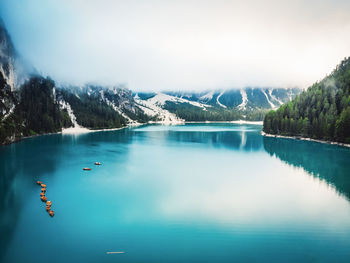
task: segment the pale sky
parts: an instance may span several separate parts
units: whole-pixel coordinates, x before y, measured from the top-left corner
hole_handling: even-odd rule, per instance
[[[177,1],[155,0],[144,1],[130,0],[125,1],[107,0],[1,0],[0,12],[16,47],[20,54],[34,65],[42,74],[47,75],[60,82],[79,84],[94,82],[111,85],[120,83],[127,84],[131,90],[192,90],[226,88],[238,88],[246,86],[296,86],[305,87],[322,78],[331,71],[345,57],[350,56],[350,0],[296,0],[290,1],[264,0],[211,0],[181,0]]]

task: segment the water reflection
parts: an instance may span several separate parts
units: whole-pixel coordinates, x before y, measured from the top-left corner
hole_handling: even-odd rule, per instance
[[[349,202],[325,183],[307,174],[314,173],[316,177],[327,177],[328,183],[336,181],[331,176],[332,169],[340,176],[345,177],[350,152],[334,147],[326,148],[317,144],[314,149],[293,148],[291,144],[283,147],[276,141],[263,139],[260,134],[260,126],[236,125],[197,125],[169,126],[147,126],[118,131],[83,134],[78,136],[70,135],[43,136],[23,141],[17,144],[0,148],[0,228],[1,242],[0,257],[6,252],[3,262],[37,262],[42,258],[49,258],[53,262],[111,262],[117,258],[106,255],[105,251],[127,251],[121,260],[127,262],[217,262],[219,254],[224,256],[220,262],[246,262],[246,254],[253,255],[252,261],[279,262],[288,257],[291,262],[302,262],[308,252],[317,260],[337,256],[336,262],[347,262],[348,256],[350,221]],[[37,194],[39,190],[34,182],[38,179],[46,181],[57,213],[53,219],[47,216]],[[87,173],[80,168],[97,160],[104,164]],[[326,160],[332,160],[332,167],[323,176]],[[329,151],[325,157],[316,156],[313,152]],[[293,161],[301,155],[310,159]]]
[[[263,148],[263,138],[260,134],[260,127],[250,127],[246,129],[237,130],[235,126],[228,125],[223,129],[193,125],[186,125],[180,127],[169,127],[166,131],[162,126],[144,127],[134,131],[134,136],[140,139],[131,154],[135,169],[132,182],[127,187],[130,191],[144,196],[142,207],[147,207],[147,212],[136,208],[132,209],[128,206],[123,213],[128,218],[135,216],[134,211],[142,211],[135,217],[152,221],[164,217],[169,221],[186,222],[223,224],[233,226],[238,225],[246,225],[263,228],[267,225],[292,225],[301,218],[306,222],[312,222],[316,225],[317,218],[316,214],[322,213],[326,208],[334,214],[348,205],[346,199],[342,203],[342,198],[325,184],[313,179],[302,169],[296,169],[285,164],[276,158],[271,158]],[[342,221],[341,217],[334,219],[325,215],[323,220],[333,224],[335,220]],[[327,207],[329,202],[334,203],[331,209]],[[142,191],[137,187],[142,184]]]
[[[252,151],[258,151],[263,149],[262,137],[260,134],[261,127],[252,125],[248,126],[235,124],[224,124],[216,123],[208,125],[198,124],[189,124],[178,126],[172,126],[152,125],[138,128],[133,131],[139,140],[145,141],[152,137],[156,140],[162,138],[168,142],[187,144],[193,146],[193,143],[203,144],[207,147],[220,148],[224,147],[235,150]]]
[[[39,178],[46,174],[50,174],[55,171],[57,164],[57,158],[60,153],[59,151],[60,147],[56,147],[59,138],[50,138],[51,143],[46,142],[48,137],[39,139],[45,141],[45,143],[38,143],[34,140],[30,140],[7,146],[0,148],[0,230],[0,259],[2,258],[16,226],[24,201],[33,188],[37,188],[34,177]],[[39,200],[39,191],[38,193],[38,202]]]
[[[264,137],[263,140],[265,150],[272,156],[274,155],[283,161],[293,166],[302,168],[315,177],[319,178],[335,188],[340,193],[350,200],[350,166],[349,162],[350,158],[350,149],[335,146],[303,141],[276,138]]]
[[[77,155],[88,155],[99,154],[100,149],[99,146],[104,144],[103,151],[110,151],[110,155],[116,157],[115,161],[123,161],[127,152],[127,147],[122,147],[131,143],[132,137],[126,136],[127,130],[119,130],[121,131],[90,133],[76,136],[72,135],[51,135],[25,139],[15,144],[0,147],[0,238],[0,262],[4,255],[15,231],[22,209],[29,197],[37,194],[38,205],[40,205],[39,189],[35,182],[38,180],[46,181],[52,179],[52,176],[67,163],[67,158],[72,157],[73,160]]]

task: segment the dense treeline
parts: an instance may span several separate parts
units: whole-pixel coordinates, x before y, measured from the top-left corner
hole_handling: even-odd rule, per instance
[[[147,123],[148,121],[155,120],[154,117],[151,117],[147,115],[143,112],[141,110],[137,110],[135,113],[126,109],[123,109],[125,115],[126,115],[133,120],[136,120],[141,123]]]
[[[269,112],[265,117],[263,130],[267,133],[294,136],[300,136],[318,139],[335,141],[339,142],[350,143],[350,57],[341,62],[331,74],[321,81],[316,83],[307,90],[296,96],[294,100],[281,106],[278,110]]]
[[[20,90],[20,102],[17,108],[21,118],[23,119],[23,123],[26,128],[25,130],[31,134],[56,132],[61,131],[61,128],[71,125],[70,119],[66,112],[60,111],[59,106],[55,99],[54,88],[55,84],[54,81],[48,78],[36,77],[32,77],[29,81],[24,84]]]
[[[201,109],[188,103],[175,104],[177,103],[167,101],[164,108],[171,112],[176,114],[178,117],[187,121],[225,121],[236,120],[240,119],[241,115],[237,112],[231,111],[220,111],[216,109],[212,109],[204,110]]]
[[[244,112],[245,120],[250,121],[263,121],[265,116],[268,112],[268,110],[262,109],[257,109],[253,110],[247,110]]]
[[[14,112],[0,124],[0,142],[6,142],[11,136],[13,141],[14,140],[24,136],[39,134],[56,132],[60,131],[62,127],[67,127],[71,125],[70,119],[66,111],[61,111],[58,104],[55,99],[54,88],[54,82],[50,79],[37,76],[33,76],[25,83],[22,86],[16,95],[17,100]]]
[[[101,101],[97,95],[79,94],[79,97],[73,93],[63,89],[59,91],[59,95],[62,96],[65,101],[69,103],[76,117],[78,124],[84,127],[95,129],[108,128],[117,128],[126,125],[125,119],[115,111],[112,107]]]

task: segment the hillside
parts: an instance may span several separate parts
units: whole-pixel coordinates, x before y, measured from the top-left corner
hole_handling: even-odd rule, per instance
[[[169,118],[188,121],[230,121],[243,119],[245,120],[258,121],[263,120],[264,115],[268,110],[278,108],[284,103],[289,101],[302,91],[297,88],[251,88],[247,87],[242,89],[216,90],[212,90],[200,92],[179,92],[139,93],[135,94],[135,101],[144,108],[145,112],[155,115],[164,115],[159,119],[165,119]]]
[[[10,143],[21,139],[22,137],[48,133],[61,132],[63,128],[76,127],[86,127],[91,129],[110,128],[115,128],[122,127],[130,123],[148,121],[149,119],[136,105],[133,100],[131,91],[121,87],[105,87],[89,85],[82,87],[57,87],[56,83],[52,79],[41,76],[25,64],[17,53],[9,35],[2,21],[0,19],[0,144]]]
[[[278,110],[269,112],[265,117],[263,131],[270,134],[307,137],[317,139],[333,141],[345,143],[350,143],[350,57],[342,61],[330,75],[326,77],[321,81],[314,84],[305,91],[298,95],[292,101],[281,106]]]
[[[35,71],[32,66],[26,65],[18,54],[3,23],[0,20],[0,144],[10,143],[27,136],[60,132],[75,132],[82,129],[106,129],[123,127],[140,123],[155,122],[166,124],[175,124],[187,121],[223,121],[244,120],[261,121],[269,109],[276,109],[296,96],[301,91],[296,88],[285,89],[281,88],[250,88],[223,90],[212,90],[200,92],[182,92],[134,93],[123,86],[106,86],[87,84],[82,86],[58,85],[51,78],[42,76]]]

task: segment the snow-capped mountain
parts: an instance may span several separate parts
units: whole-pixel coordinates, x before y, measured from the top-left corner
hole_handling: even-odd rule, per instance
[[[69,115],[73,125],[75,127],[85,126],[93,128],[84,121],[88,108],[94,107],[105,108],[107,112],[113,110],[114,113],[121,116],[123,124],[132,125],[147,121],[148,118],[134,100],[131,91],[122,86],[111,86],[85,85],[80,87],[60,87],[56,89],[56,95],[62,110],[66,109]]]
[[[263,113],[271,109],[276,109],[284,103],[289,101],[302,91],[297,88],[280,89],[272,88],[245,88],[243,89],[220,90],[201,92],[170,92],[148,93],[135,93],[134,98],[135,101],[145,114],[153,117],[157,120],[164,123],[175,123],[185,121],[230,121],[239,119],[258,120],[262,120]]]
[[[16,99],[13,93],[15,85],[16,74],[15,71],[15,52],[14,47],[1,19],[0,20],[0,120],[4,120],[13,112],[15,105]]]
[[[187,104],[198,108],[199,111],[204,111],[213,106],[202,103],[196,101],[192,101],[181,97],[178,97],[163,93],[156,93],[155,95],[147,99],[142,99],[136,94],[134,98],[135,101],[138,105],[144,112],[147,115],[155,118],[156,121],[163,123],[180,123],[185,120],[175,114],[177,113],[170,112],[166,107],[169,102],[176,104]]]
[[[115,128],[142,123],[153,122],[168,124],[174,124],[186,121],[230,121],[243,119],[248,120],[261,120],[268,109],[275,109],[285,102],[291,100],[300,90],[294,89],[251,88],[224,90],[215,90],[199,92],[182,92],[134,93],[123,86],[84,85],[79,87],[58,85],[52,79],[42,77],[20,59],[2,22],[0,20],[0,143],[7,143],[15,141],[24,136],[47,133],[66,131],[88,131],[88,129],[104,129]]]
[[[49,78],[45,78],[41,76],[25,63],[17,53],[9,35],[3,23],[0,20],[0,144],[5,143],[10,143],[19,139],[24,136],[28,136],[45,133],[60,132],[64,128],[93,129],[116,128],[147,121],[150,119],[136,104],[133,98],[131,91],[123,87],[106,87],[95,85],[85,85],[82,87],[57,87],[54,81]]]
[[[298,88],[264,88],[256,87],[254,88],[248,87],[246,88],[238,89],[216,90],[212,90],[204,92],[166,92],[166,94],[196,102],[224,108],[234,108],[242,110],[253,109],[275,109],[284,103],[291,100],[302,91]]]

